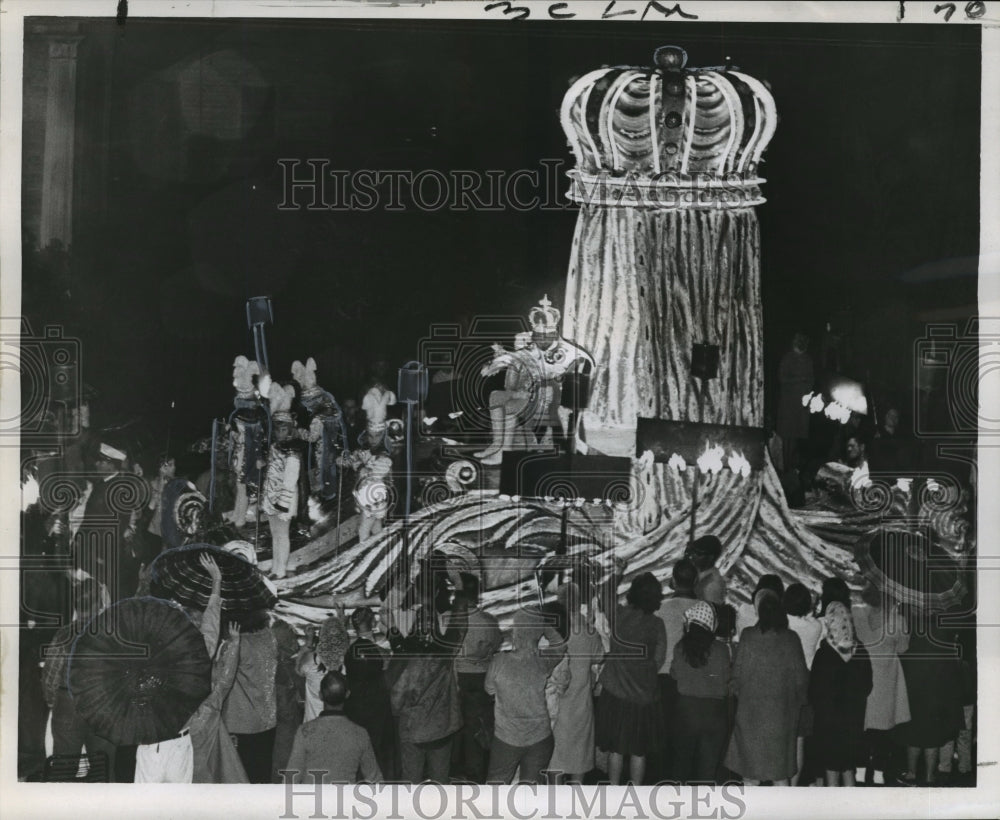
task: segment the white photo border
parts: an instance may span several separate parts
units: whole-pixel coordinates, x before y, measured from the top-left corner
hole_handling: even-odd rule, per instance
[[[988,728],[1000,726],[1000,703],[988,683],[1000,679],[1000,563],[999,550],[995,557],[980,556],[978,651],[979,686],[978,785],[975,789],[840,789],[828,793],[795,789],[748,788],[739,792],[747,817],[783,816],[834,817],[993,817],[1000,802],[1000,734]],[[957,2],[950,21],[934,2],[684,2],[678,5],[705,21],[930,25],[979,25],[982,29],[980,240],[979,315],[1000,317],[1000,109],[1000,0],[984,3],[984,14],[972,19],[964,11],[973,4]],[[87,785],[18,783],[16,778],[18,629],[0,629],[1,682],[0,701],[0,810],[5,818],[81,816],[116,817],[259,817],[274,820],[287,815],[285,787]],[[23,35],[25,17],[114,17],[118,0],[3,0],[0,10],[0,192],[0,317],[18,317],[21,303],[21,147]],[[255,0],[131,0],[128,13],[134,18],[245,18],[496,19],[496,25],[510,24],[504,5],[485,2],[391,3]],[[0,579],[0,624],[15,624],[19,621],[17,564],[19,537],[19,448],[0,446]],[[573,0],[563,3],[517,0],[508,6],[529,8],[531,20],[550,20],[552,7],[579,20],[601,20],[612,4],[616,11],[645,8],[647,0]],[[500,816],[570,817],[569,795],[561,791],[553,804],[542,792],[534,799],[523,787],[508,801],[508,788],[501,790]],[[718,798],[693,802],[661,794],[659,808],[678,817],[736,817],[736,804]],[[0,420],[19,416],[20,385],[11,350],[4,349],[0,380]],[[989,500],[1000,488],[1000,449],[995,440],[980,436],[980,496]],[[389,792],[377,796],[377,814],[365,803],[358,804],[356,817],[417,817],[404,794],[394,806]],[[988,418],[1000,418],[1000,384],[995,376],[981,372],[980,398]],[[1000,504],[979,504],[980,544],[987,543],[985,535],[1000,531]],[[493,817],[490,798],[461,807],[452,802],[439,817]],[[628,796],[623,787],[606,787],[607,807],[617,809]],[[647,786],[642,788],[643,800],[630,815],[651,817]],[[313,816],[312,800],[295,800],[298,817]],[[337,797],[329,792],[324,803],[324,816],[337,816]],[[426,817],[437,815],[438,798],[427,796]],[[639,14],[612,18],[642,25]],[[346,803],[341,816],[353,816]]]

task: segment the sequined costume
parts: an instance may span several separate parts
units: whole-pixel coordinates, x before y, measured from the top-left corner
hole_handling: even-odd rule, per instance
[[[302,446],[298,443],[293,441],[273,444],[271,448],[263,488],[261,509],[264,514],[278,516],[281,520],[288,521],[296,514],[298,506],[298,480],[302,462]]]
[[[318,387],[303,390],[300,401],[309,418],[309,426],[302,436],[308,444],[306,458],[310,492],[323,500],[330,500],[337,495],[337,456],[348,449],[347,431],[340,408],[332,395]]]
[[[388,512],[391,494],[390,483],[391,459],[387,456],[375,456],[368,452],[361,452],[362,461],[359,470],[359,478],[353,494],[362,514],[374,520],[384,520]]]
[[[267,434],[267,414],[262,404],[252,393],[238,393],[234,399],[234,411],[230,418],[231,429],[230,436],[230,465],[237,482],[256,487],[260,479],[260,472],[257,463],[264,451]]]

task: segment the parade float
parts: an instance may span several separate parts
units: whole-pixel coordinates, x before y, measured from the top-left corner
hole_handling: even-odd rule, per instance
[[[373,537],[353,544],[280,582],[277,613],[293,621],[322,621],[331,598],[377,600],[389,586],[417,578],[421,561],[441,549],[484,577],[484,604],[502,618],[538,592],[534,569],[556,554],[577,555],[606,572],[615,556],[625,560],[624,584],[637,572],[652,571],[663,583],[694,537],[714,533],[725,546],[718,565],[736,596],[743,597],[763,572],[817,586],[824,576],[857,574],[850,546],[821,539],[788,506],[763,442],[763,335],[759,233],[756,208],[763,204],[761,162],[778,123],[774,98],[763,82],[733,67],[691,68],[681,48],[659,48],[652,67],[604,67],[576,79],[562,100],[561,122],[577,165],[570,175],[569,198],[579,205],[558,335],[559,344],[592,360],[588,394],[567,437],[575,452],[570,472],[528,492],[458,488]],[[601,498],[580,490],[574,473],[587,474],[588,459],[603,468],[608,458],[629,459],[625,480],[610,476]],[[473,470],[498,469],[494,443]]]

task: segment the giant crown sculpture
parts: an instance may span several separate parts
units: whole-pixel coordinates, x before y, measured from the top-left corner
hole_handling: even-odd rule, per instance
[[[686,68],[687,55],[680,47],[664,46],[655,52],[656,67],[611,67],[589,72],[571,86],[562,103],[561,122],[577,161],[569,197],[575,201],[601,205],[697,208],[746,207],[763,203],[757,167],[776,127],[777,117],[773,96],[759,79],[729,68]]]

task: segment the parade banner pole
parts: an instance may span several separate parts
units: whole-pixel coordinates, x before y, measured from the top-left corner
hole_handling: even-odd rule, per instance
[[[338,470],[338,483],[337,506],[337,512],[336,525],[337,529],[335,553],[339,555],[341,544],[341,522],[343,474],[345,468],[342,463]]]
[[[210,478],[208,507],[210,513],[214,513],[215,503],[216,472],[217,468],[216,459],[218,419],[213,419],[212,427],[211,446],[210,473]]]

